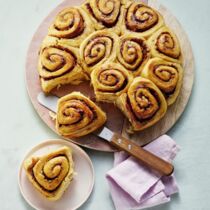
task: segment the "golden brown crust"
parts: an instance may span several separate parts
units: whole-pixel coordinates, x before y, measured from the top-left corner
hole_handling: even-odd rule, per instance
[[[157,57],[173,62],[180,63],[181,65],[182,61],[182,54],[179,42],[177,37],[172,30],[165,26],[161,28],[149,38],[148,43],[151,48],[151,50],[153,57]]]
[[[128,92],[123,94],[118,98],[116,103],[118,107],[124,114],[130,122],[130,126],[128,130],[131,133],[135,131],[140,131],[145,129],[153,125],[158,121],[165,115],[167,108],[167,104],[165,99],[163,95],[160,90],[156,86],[156,85],[149,80],[141,77],[136,77],[131,84],[128,90]]]
[[[133,79],[133,77],[122,65],[115,63],[106,63],[101,66],[102,67],[95,68],[91,74],[91,79],[97,101],[101,101],[110,103],[114,103],[115,100],[123,93],[127,92],[129,86]]]
[[[172,105],[176,100],[179,94],[182,85],[183,75],[183,70],[180,64],[165,61],[165,60],[158,58],[154,58],[150,60],[149,61],[142,72],[141,76],[146,78],[150,80],[161,90],[165,97],[168,104],[168,105]]]
[[[74,164],[72,158],[72,154],[70,148],[65,146],[65,147],[60,148],[42,156],[38,157],[31,157],[24,161],[24,166],[27,176],[29,180],[36,189],[45,197],[49,200],[55,201],[61,198],[64,192],[68,187],[73,177],[74,171]]]
[[[127,34],[121,37],[120,38],[120,45],[118,49],[117,50],[117,58],[120,64],[121,64],[129,71],[135,76],[139,76],[142,70],[149,59],[150,59],[151,55],[150,49],[145,39],[141,37],[132,35],[133,34],[129,35]]]
[[[65,96],[59,99],[58,103],[56,121],[56,128],[59,133],[64,136],[67,136],[73,138],[77,138],[88,134],[94,131],[102,126],[106,121],[106,115],[95,103],[85,96],[78,92],[72,92],[72,93]]]
[[[80,49],[80,56],[83,64],[83,68],[90,74],[94,68],[100,67],[103,63],[107,62],[111,62],[115,60],[116,58],[116,50],[119,46],[119,37],[114,33],[110,31],[106,30],[102,30],[93,33],[82,42]]]
[[[62,43],[72,46],[77,47],[79,47],[82,41],[90,34],[94,31],[94,29],[92,25],[92,23],[88,15],[82,8],[78,7],[68,7],[70,8],[66,8],[59,12],[55,18],[54,22],[52,24],[49,28],[48,35],[54,37],[59,38],[59,42]]]
[[[137,36],[141,35],[142,37],[147,38],[162,26],[164,25],[164,21],[162,16],[160,13],[149,6],[145,4],[138,2],[132,1],[128,1],[126,5],[126,8],[123,16],[122,34],[128,33],[132,33],[136,36]]]
[[[151,126],[163,117],[167,108],[166,104],[170,105],[174,103],[180,92],[183,77],[182,60],[182,54],[179,42],[175,34],[165,25],[164,20],[161,14],[153,8],[144,3],[131,0],[87,0],[79,7],[70,7],[63,10],[57,15],[53,23],[50,27],[48,36],[44,41],[40,50],[39,65],[39,72],[41,79],[41,85],[44,92],[49,92],[54,88],[66,84],[78,84],[83,81],[91,78],[91,82],[93,86],[97,101],[117,103],[119,107],[127,117],[131,123],[130,131],[139,131]],[[85,100],[81,102],[82,95],[76,92],[76,97],[78,101],[78,107],[85,109],[84,113],[88,116],[75,126],[71,124],[70,113],[68,107],[67,110],[70,125],[60,123],[58,119],[66,119],[62,112],[57,117],[56,128],[61,135],[72,137],[78,137],[89,133],[105,122],[105,115],[100,109],[99,114],[100,118],[99,123],[93,123],[92,130],[89,126],[92,122],[93,113],[90,111],[95,109],[88,107],[89,102]],[[148,88],[141,88],[137,92],[141,92],[142,97],[136,97],[144,108],[138,108],[137,104],[132,107],[131,98],[131,90],[135,91],[135,85],[139,83]],[[140,112],[145,113],[150,112],[151,107],[155,109],[151,116],[142,117]],[[70,111],[80,118],[81,116],[76,107],[75,110]],[[146,83],[145,78],[151,81]],[[145,112],[144,104],[147,107]],[[80,131],[75,131],[75,128]]]
[[[77,49],[63,44],[58,44],[57,40],[53,38],[47,37],[43,42],[40,52],[38,66],[38,70],[41,80],[41,86],[43,91],[47,93],[56,87],[66,84],[77,84],[87,79],[88,78],[81,67],[81,63],[79,58]]]
[[[122,23],[123,11],[124,11],[123,0],[87,0],[82,6],[86,12],[87,12],[93,23],[96,30],[109,29],[118,34],[120,34],[121,30],[120,28]]]

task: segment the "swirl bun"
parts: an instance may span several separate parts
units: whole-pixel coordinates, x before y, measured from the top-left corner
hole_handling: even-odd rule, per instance
[[[105,123],[106,119],[106,114],[93,102],[88,98],[78,92],[72,92],[72,93],[63,97],[59,99],[58,104],[56,122],[56,128],[59,133],[64,136],[69,136],[67,137],[75,138],[83,136],[88,134],[94,131],[99,128]]]
[[[40,157],[31,157],[24,161],[24,166],[28,179],[37,190],[49,200],[53,200],[54,201],[60,199],[64,192],[68,187],[73,177],[74,169],[74,163],[73,163],[71,151],[69,147],[63,147],[58,149]]]
[[[161,119],[165,114],[167,110],[167,104],[165,99],[161,91],[157,88],[155,84],[149,80],[141,77],[136,77],[131,84],[129,88],[127,93],[122,94],[117,100],[117,105],[128,119],[131,125],[127,132],[131,133],[135,131],[140,131],[145,129],[151,126]]]
[[[161,90],[165,97],[168,104],[168,105],[172,105],[176,100],[179,94],[181,88],[183,77],[183,70],[180,64],[165,61],[165,60],[158,58],[154,58],[150,60],[149,61],[142,72],[141,76],[146,78],[150,80]]]
[[[169,61],[178,63],[182,63],[182,55],[180,45],[177,36],[167,27],[163,27],[161,28],[149,38],[148,43],[151,47],[151,50],[153,57],[158,57]]]
[[[122,19],[124,7],[123,4],[123,0],[87,0],[82,6],[90,16],[96,30],[101,30],[107,28],[107,29],[111,29],[118,34],[120,33],[120,27],[122,23]]]
[[[96,68],[100,66],[104,63],[108,61],[110,62],[115,60],[116,58],[116,50],[119,46],[118,45],[119,37],[114,33],[107,30],[102,30],[93,33],[82,42],[80,49],[80,56],[82,60],[84,69],[90,74],[94,68]]]
[[[118,49],[117,56],[118,60],[128,71],[132,72],[134,76],[139,76],[144,66],[151,56],[150,49],[145,40],[142,38],[131,35],[125,35],[121,37],[120,38],[120,46]]]
[[[61,44],[58,44],[55,40],[50,38],[51,37],[47,37],[44,41],[42,47],[40,51],[38,66],[38,70],[41,80],[41,84],[43,91],[47,93],[49,92],[56,87],[59,87],[60,85],[69,84],[77,84],[86,79],[87,79],[87,77],[85,73],[84,73],[80,63],[81,63],[78,57],[78,50],[72,47]]]
[[[89,17],[83,9],[78,7],[70,7],[65,9],[64,9],[59,13],[57,15],[54,21],[50,27],[49,28],[48,35],[51,36],[55,37],[60,39],[61,43],[68,44],[75,47],[78,47],[85,38],[94,31],[94,29],[92,25],[92,23]]]
[[[112,103],[116,100],[119,95],[126,92],[133,78],[131,74],[122,66],[120,64],[112,63],[107,63],[98,68],[94,69],[94,70],[91,74],[91,79],[96,97],[97,101],[102,101]]]
[[[145,38],[147,38],[153,33],[161,27],[164,23],[163,16],[162,18],[161,14],[149,6],[139,2],[129,1],[128,1],[125,12],[124,12],[122,33],[133,33],[136,35],[140,35]]]

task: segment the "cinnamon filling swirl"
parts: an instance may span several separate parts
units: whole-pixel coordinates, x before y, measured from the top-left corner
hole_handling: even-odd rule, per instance
[[[56,191],[61,185],[66,176],[69,172],[69,161],[67,157],[63,155],[58,155],[49,160],[48,161],[40,170],[41,171],[36,171],[37,166],[35,164],[30,172],[32,177],[42,190],[48,193],[52,193]]]
[[[129,7],[126,12],[125,20],[126,26],[129,30],[136,32],[143,32],[153,27],[158,23],[159,19],[158,15],[152,8],[147,6],[143,4],[137,3],[132,3]]]
[[[169,32],[165,32],[163,33],[162,33],[158,36],[156,44],[157,49],[159,52],[164,54],[175,59],[178,59],[180,55],[180,49],[177,48],[175,40],[173,38]]]
[[[127,75],[125,75],[117,69],[106,69],[102,71],[101,71],[98,76],[98,81],[101,86],[101,88],[99,85],[98,91],[103,92],[113,93],[118,92],[124,90],[128,83]]]
[[[139,69],[139,68],[142,64],[142,63],[148,59],[150,50],[148,46],[146,44],[142,39],[134,38],[127,38],[122,41],[120,48],[120,56],[118,56],[118,58],[121,64],[126,68],[131,71],[135,71],[134,72]]]
[[[99,37],[95,37],[88,42],[84,50],[84,55],[83,53],[84,59],[85,61],[88,66],[91,67],[93,66],[102,60],[106,57],[110,55],[113,49],[113,44],[114,40],[111,37],[107,36],[97,36]]]
[[[74,38],[82,34],[85,28],[85,25],[84,20],[78,9],[74,8],[67,8],[69,9],[64,9],[63,11],[59,13],[55,20],[53,26],[54,30],[55,31],[51,32],[53,36],[60,38]]]
[[[50,80],[64,75],[72,71],[74,68],[77,62],[77,60],[73,53],[69,50],[61,47],[59,46],[50,46],[52,47],[47,47],[42,51],[41,56],[42,71],[40,72],[40,76],[45,80]]]
[[[59,127],[66,126],[73,126],[78,125],[78,127],[82,128],[93,122],[96,118],[97,120],[97,116],[93,108],[88,105],[85,101],[76,99],[72,99],[69,101],[67,101],[62,104],[60,110],[58,111],[58,115]]]
[[[98,22],[102,23],[105,27],[110,28],[116,25],[121,12],[121,4],[119,0],[102,0],[93,0],[89,3],[86,3],[86,7],[89,12]]]
[[[152,89],[146,87],[140,86],[136,88],[134,95],[134,99],[130,99],[128,95],[127,99],[127,103],[126,105],[128,109],[129,110],[130,110],[135,120],[140,122],[143,123],[147,121],[152,119],[158,111],[160,106],[160,100],[157,93]]]
[[[157,65],[156,67],[155,65],[151,75],[152,78],[151,78],[153,82],[157,85],[166,96],[168,96],[174,93],[174,91],[179,80],[179,75],[178,71],[175,66],[171,65]]]

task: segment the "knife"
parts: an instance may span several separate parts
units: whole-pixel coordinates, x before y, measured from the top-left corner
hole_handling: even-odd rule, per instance
[[[161,175],[168,176],[172,174],[174,170],[174,168],[172,164],[156,156],[148,151],[143,149],[143,148],[132,141],[125,138],[118,134],[113,132],[109,129],[107,127],[103,127],[100,131],[96,132],[94,132],[94,134],[107,141],[117,148],[121,150],[125,151],[130,155],[134,157],[144,164],[160,173]],[[42,92],[38,94],[37,99],[40,104],[50,110],[56,113],[57,111],[57,102],[59,98],[56,96],[51,95],[47,96],[43,93]]]

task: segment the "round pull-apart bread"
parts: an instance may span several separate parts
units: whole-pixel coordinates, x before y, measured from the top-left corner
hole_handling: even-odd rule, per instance
[[[159,121],[165,114],[168,106],[173,104],[176,100],[179,94],[182,84],[183,76],[182,59],[182,53],[178,39],[174,32],[165,24],[163,16],[158,11],[143,3],[131,0],[87,0],[80,6],[66,8],[59,12],[50,26],[48,33],[41,46],[39,57],[38,69],[42,88],[44,92],[49,93],[54,89],[66,84],[78,84],[85,80],[89,80],[94,90],[97,101],[112,103],[116,103],[130,123],[129,132],[140,131],[153,125]],[[95,104],[83,95],[79,93],[73,93],[59,100],[56,122],[56,128],[60,134],[72,137],[80,137],[95,130],[104,124],[106,120],[106,114]]]

